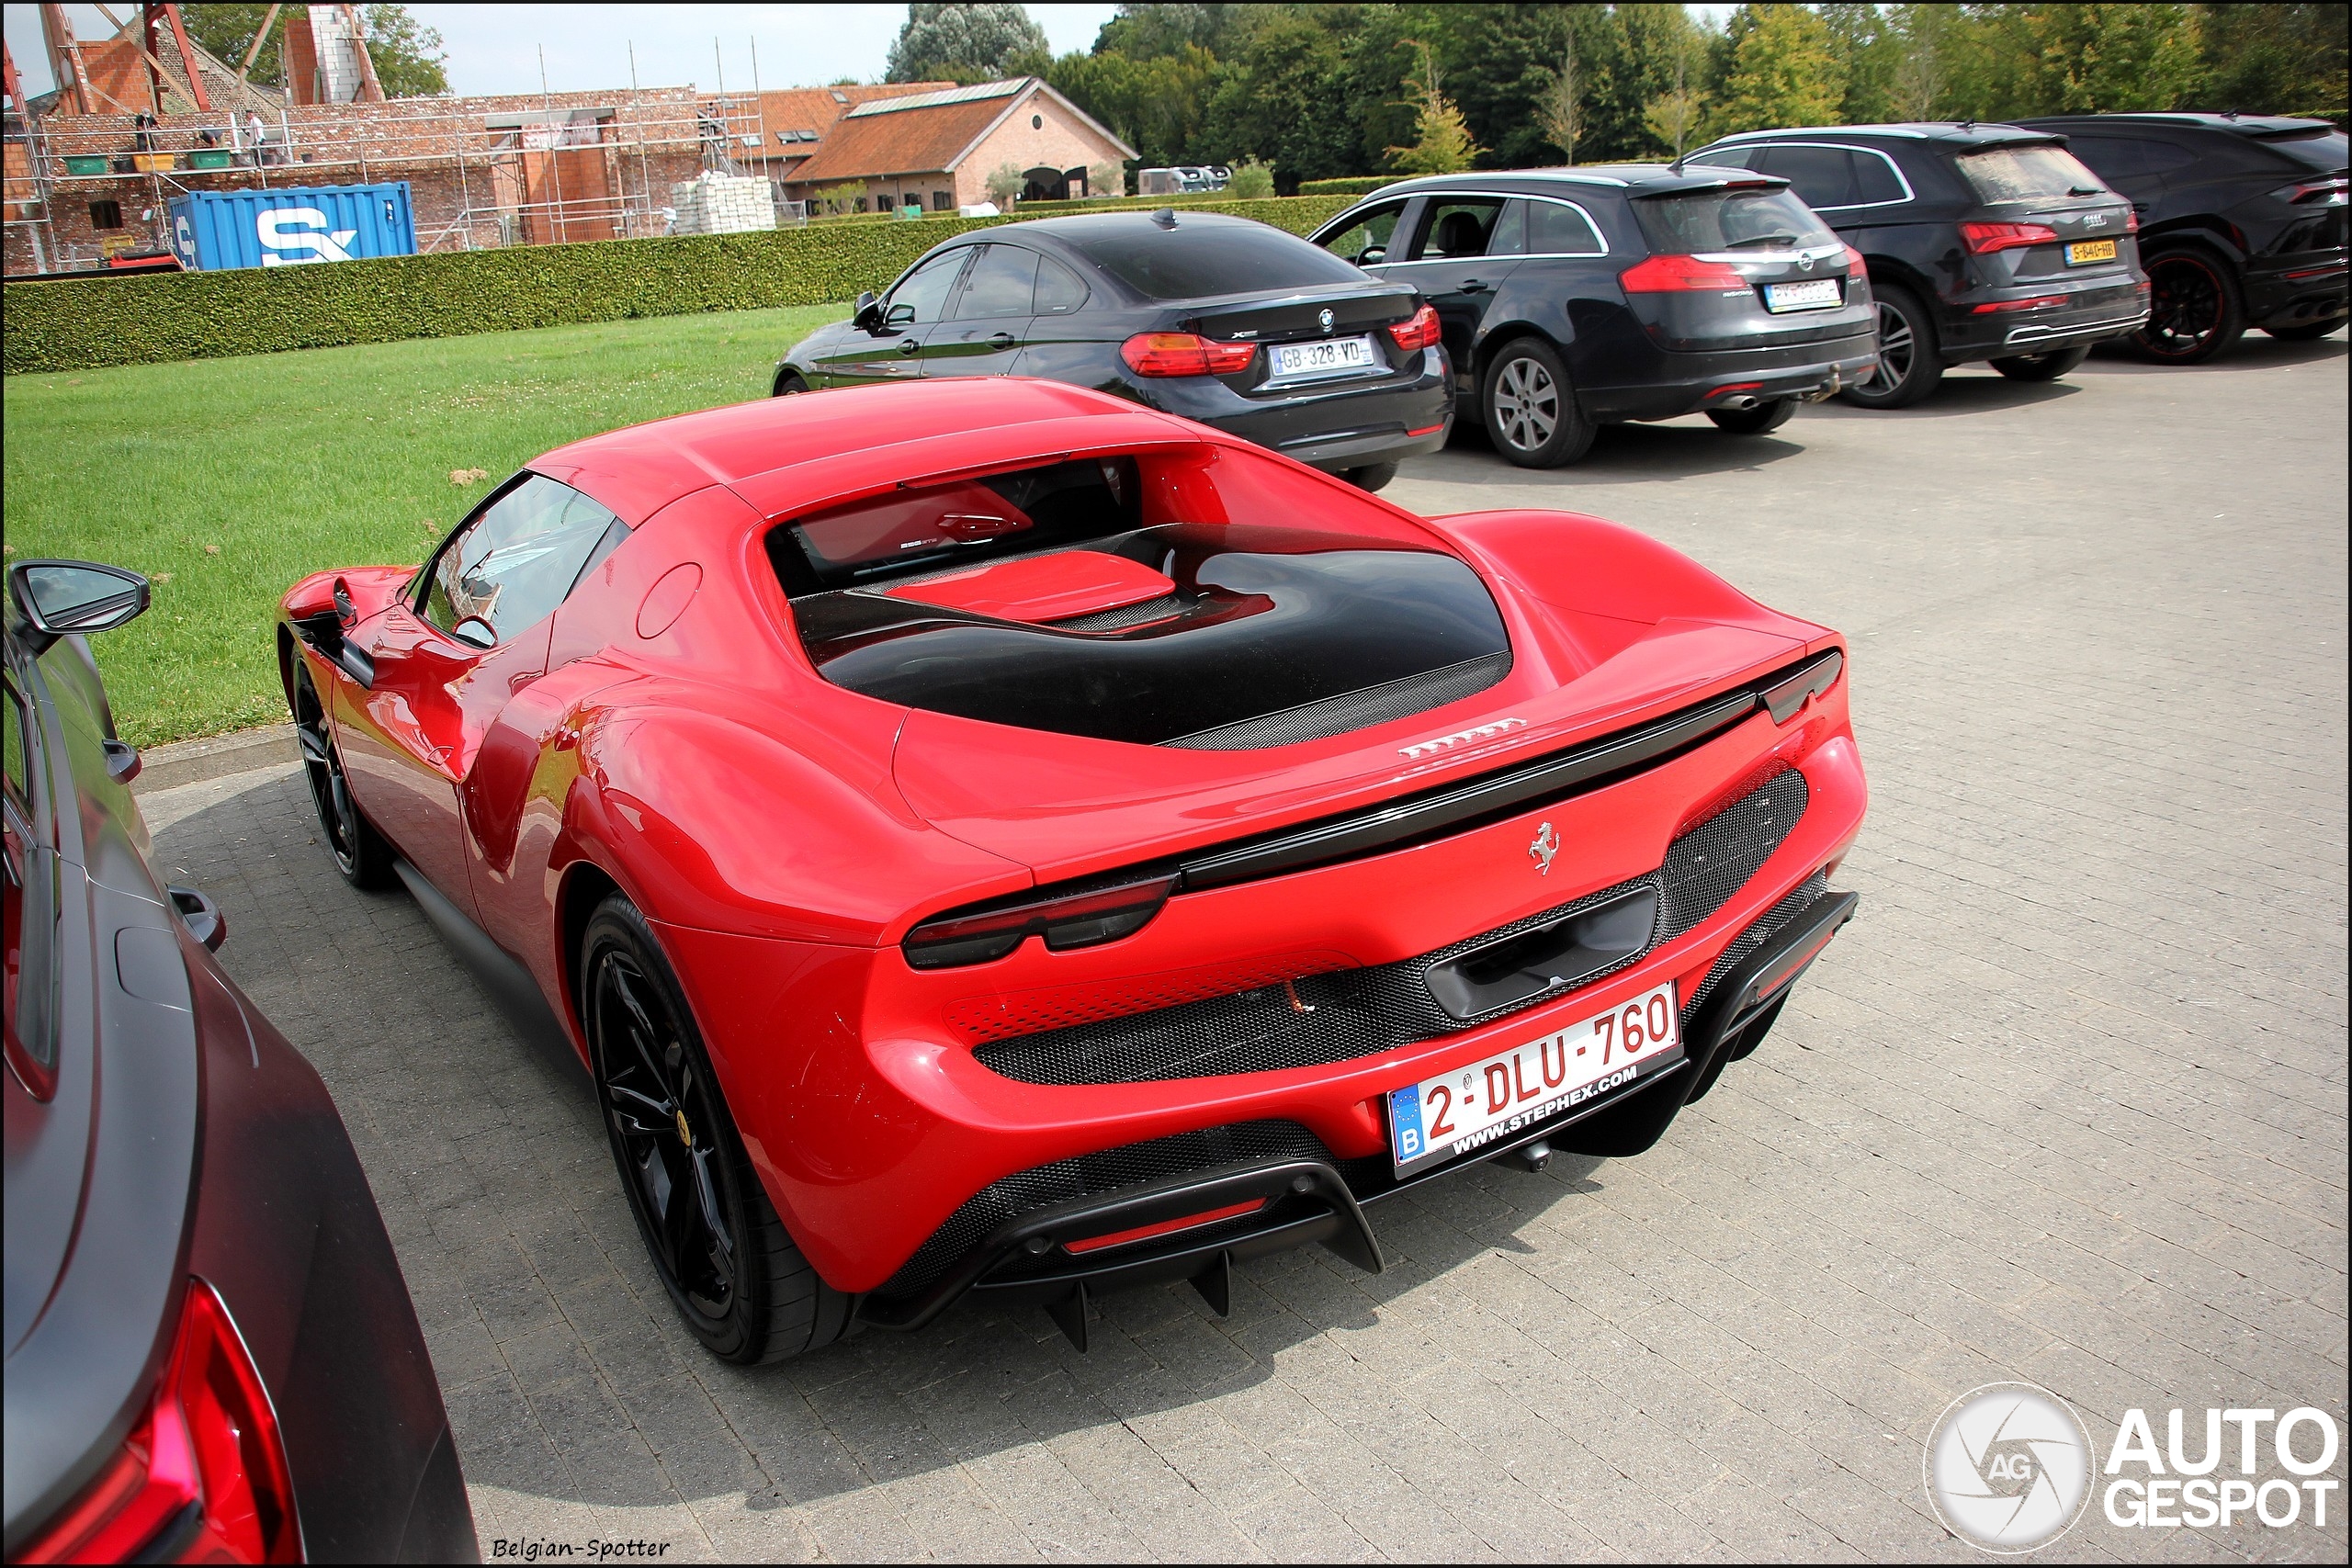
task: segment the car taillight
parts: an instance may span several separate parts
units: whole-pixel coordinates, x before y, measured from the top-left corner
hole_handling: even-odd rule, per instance
[[[2315,182],[2301,183],[2285,187],[2278,193],[2292,204],[2341,205],[2347,203],[2347,182],[2345,178]]]
[[[1850,245],[1845,245],[1843,249],[1843,257],[1849,277],[1861,277],[1866,276],[1867,267],[1865,259],[1860,252]]]
[[[1121,345],[1121,355],[1129,367],[1141,376],[1161,378],[1238,373],[1247,369],[1257,353],[1256,344],[1223,342],[1187,333],[1148,333],[1133,335]]]
[[[1103,943],[1132,934],[1158,914],[1177,881],[1172,874],[962,914],[953,913],[919,924],[904,938],[901,948],[911,968],[933,969],[989,962],[1008,955],[1032,934],[1042,935],[1048,949],[1056,952]]]
[[[1743,289],[1749,287],[1749,280],[1731,265],[1686,254],[1657,254],[1621,273],[1621,285],[1627,294]]]
[[[2136,209],[2127,209],[2125,216],[2125,233],[2136,235],[2141,228]]]
[[[45,1529],[10,1560],[33,1563],[149,1562],[272,1563],[300,1562],[301,1549],[293,1488],[277,1425],[267,1393],[224,1304],[203,1280],[190,1278],[171,1356],[151,1404],[98,1477]]]
[[[2008,250],[2057,242],[2058,236],[2054,229],[2042,224],[1999,222],[1962,222],[1958,227],[1971,254],[1988,254]]]
[[[1432,306],[1424,303],[1413,316],[1405,321],[1390,325],[1388,332],[1400,349],[1409,352],[1417,352],[1436,344],[1440,341],[1442,331],[1440,320]]]

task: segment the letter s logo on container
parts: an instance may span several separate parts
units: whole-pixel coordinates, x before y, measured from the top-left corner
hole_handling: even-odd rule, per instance
[[[354,229],[327,232],[328,216],[315,207],[289,207],[261,211],[256,217],[256,236],[264,251],[261,263],[265,266],[353,259],[346,248],[358,232]]]

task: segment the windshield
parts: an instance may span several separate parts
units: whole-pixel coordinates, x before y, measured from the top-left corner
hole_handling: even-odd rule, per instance
[[[1810,247],[1835,243],[1835,235],[1812,210],[1783,187],[1751,187],[1700,191],[1637,198],[1630,204],[1651,250],[1662,254],[1687,254],[1725,251]]]
[[[2108,187],[2092,171],[2064,148],[2046,144],[1995,147],[1961,154],[1955,162],[1979,197],[1989,205],[2060,197],[2075,194],[2108,194]]]
[[[1150,299],[1188,299],[1285,288],[1317,288],[1365,283],[1364,275],[1348,263],[1294,235],[1258,223],[1185,224],[1180,220],[1178,228],[1163,230],[1154,223],[1111,233],[1063,236],[1102,268]]]

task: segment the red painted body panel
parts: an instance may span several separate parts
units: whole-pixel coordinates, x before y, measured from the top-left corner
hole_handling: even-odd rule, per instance
[[[315,613],[340,580],[358,612],[348,637],[378,661],[372,691],[308,650],[362,808],[426,876],[528,968],[579,1043],[563,929],[567,889],[609,879],[645,910],[684,982],[735,1120],[793,1236],[832,1285],[855,1292],[883,1282],[950,1212],[996,1178],[1077,1153],[1236,1120],[1295,1119],[1343,1156],[1383,1147],[1376,1096],[1672,978],[1690,988],[1733,936],[1853,840],[1866,803],[1842,679],[1782,726],[1760,712],[1692,750],[1586,795],[1409,849],[1175,898],[1131,937],[1057,953],[1033,940],[994,964],[916,972],[896,945],[913,924],[947,908],[1378,803],[1640,724],[1841,643],[1822,627],[1777,615],[1644,535],[1569,513],[1496,512],[1425,522],[1329,477],[1186,423],[1060,384],[951,379],[717,409],[572,444],[531,466],[602,501],[635,530],[537,627],[486,655],[441,637],[399,600],[413,567],[320,574],[288,592],[284,615]],[[1329,739],[1250,751],[1150,748],[967,720],[871,699],[826,682],[804,653],[763,540],[777,519],[890,491],[1089,454],[1148,454],[1143,522],[1250,522],[1463,556],[1491,589],[1514,655],[1502,682],[1459,702]],[[1111,1015],[1427,951],[1657,868],[1669,840],[1776,761],[1803,770],[1810,805],[1765,867],[1711,919],[1601,983],[1488,1027],[1332,1066],[1160,1083],[1046,1089],[997,1076],[971,1056],[973,1044],[1049,1022]],[[1022,620],[1082,614],[1168,592],[1159,573],[1086,551],[1028,558],[899,592]],[[1547,875],[1534,875],[1526,845],[1545,820],[1564,846]]]

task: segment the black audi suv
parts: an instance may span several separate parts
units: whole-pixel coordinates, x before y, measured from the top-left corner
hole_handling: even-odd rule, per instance
[[[136,574],[83,562],[23,561],[9,567],[6,659],[6,1337],[5,1539],[6,1562],[475,1561],[478,1550],[467,1495],[434,1371],[401,1272],[363,1171],[322,1082],[213,960],[226,924],[210,898],[157,877],[145,826],[129,787],[141,759],[119,739],[84,636],[124,624],[147,606],[148,582]]]
[[[1376,490],[1388,481],[1400,460],[1443,446],[1453,405],[1435,318],[1408,284],[1380,284],[1294,235],[1248,219],[1166,209],[1029,220],[960,235],[930,251],[881,295],[861,294],[851,321],[825,327],[793,347],[775,369],[774,394],[917,378],[1015,375],[1085,385],[1200,422]]]
[[[1879,372],[1842,394],[1851,403],[1872,408],[1907,407],[1933,392],[1947,367],[1984,361],[2011,379],[2048,382],[2075,368],[2094,344],[2137,332],[2149,317],[2148,283],[2138,264],[2131,205],[2067,152],[2062,136],[2011,125],[1957,122],[1756,131],[1729,137],[1690,155],[1690,164],[1758,170],[1781,176],[1864,258],[1876,297],[1881,343]]]
[[[1557,467],[1583,457],[1600,424],[1705,413],[1724,430],[1747,435],[1778,428],[1802,400],[1821,399],[1872,371],[1876,354],[1870,286],[1846,246],[1789,191],[1785,178],[1710,168],[1630,164],[1423,177],[1385,187],[1315,231],[1312,242],[1388,284],[1414,288],[1436,311],[1458,396],[1505,458],[1522,467]]]
[[[2347,141],[2346,131],[2321,120],[2236,114],[2165,113],[2064,116],[2020,121],[2029,128],[2065,135],[2068,150],[2132,204],[2140,227],[2141,259],[2154,290],[2151,319],[2132,340],[2143,355],[2158,363],[2194,364],[2226,352],[2249,327],[2288,341],[2311,341],[2344,326],[2347,313]]]

